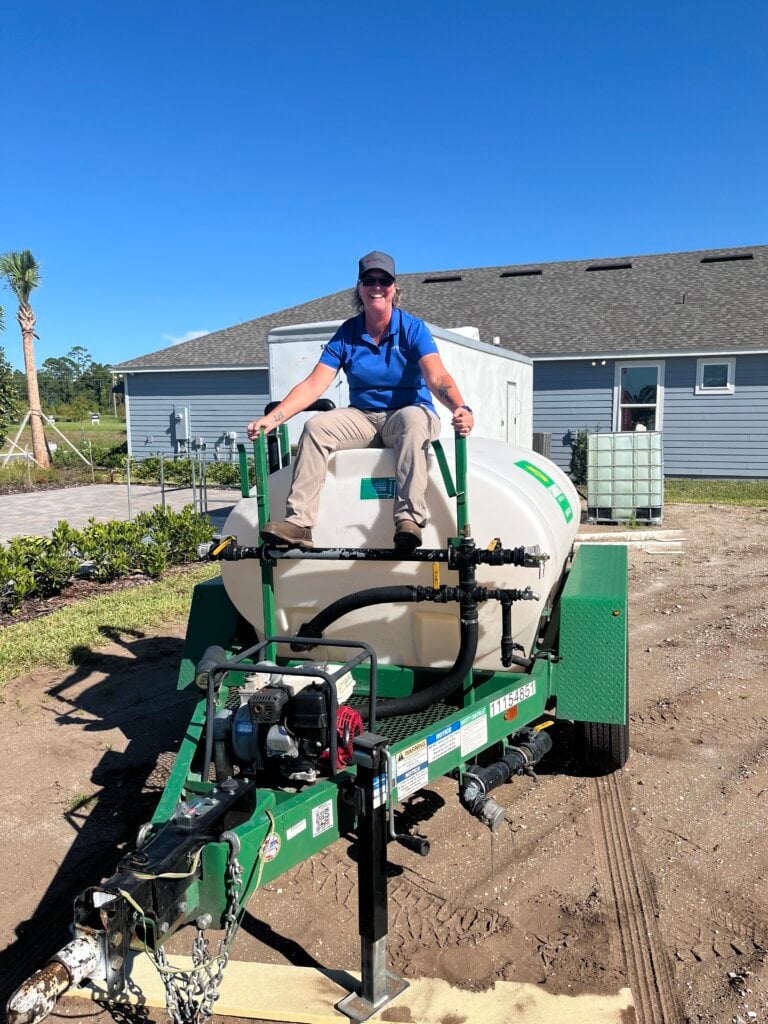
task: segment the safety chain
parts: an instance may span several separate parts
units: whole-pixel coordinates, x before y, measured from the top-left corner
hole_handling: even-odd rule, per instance
[[[218,998],[223,975],[239,925],[240,903],[243,869],[238,859],[241,846],[239,838],[233,831],[222,833],[221,840],[227,843],[228,853],[225,882],[227,900],[224,915],[225,928],[215,956],[211,955],[204,929],[199,924],[192,950],[193,967],[189,972],[170,968],[163,946],[159,946],[155,951],[155,957],[165,987],[167,1012],[174,1024],[205,1024],[213,1016],[213,1005]]]

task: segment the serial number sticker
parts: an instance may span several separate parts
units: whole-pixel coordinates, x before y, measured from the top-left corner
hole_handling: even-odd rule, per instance
[[[333,802],[329,800],[312,809],[312,836],[316,837],[329,830],[333,827]]]
[[[291,840],[306,830],[307,824],[306,819],[303,819],[286,829],[286,839]]]
[[[281,840],[279,834],[273,833],[262,842],[260,853],[262,860],[266,863],[270,862],[276,858],[280,851],[281,847]]]
[[[489,706],[490,716],[494,717],[502,714],[510,708],[519,704],[536,694],[536,681],[531,681],[516,689],[505,694],[491,702]]]
[[[461,739],[460,743],[461,755],[465,757],[487,743],[487,717],[485,708],[481,708],[462,720],[460,733]]]
[[[397,787],[398,799],[401,800],[422,788],[428,783],[428,766],[427,741],[424,739],[405,748],[395,755],[395,771]]]
[[[386,799],[386,794],[385,777],[383,774],[376,777],[373,782],[373,808],[375,809],[383,805]]]
[[[427,737],[428,755],[428,761],[431,763],[457,749],[460,744],[461,723],[457,721],[452,724],[432,734]]]

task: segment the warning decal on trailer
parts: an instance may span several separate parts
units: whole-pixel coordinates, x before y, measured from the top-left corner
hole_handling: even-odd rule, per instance
[[[456,750],[460,744],[460,737],[461,723],[457,721],[452,724],[432,734],[427,737],[428,753],[428,761],[431,763],[443,756]]]
[[[398,799],[401,800],[422,788],[428,783],[428,764],[427,741],[423,739],[403,749],[395,755],[395,769]]]
[[[482,746],[487,742],[487,717],[485,708],[482,708],[461,720],[460,743],[462,757],[465,757]]]

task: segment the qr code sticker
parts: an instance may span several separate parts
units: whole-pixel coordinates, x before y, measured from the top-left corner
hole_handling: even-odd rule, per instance
[[[329,800],[312,809],[312,831],[313,837],[316,837],[332,828],[333,826],[333,805],[331,800]]]

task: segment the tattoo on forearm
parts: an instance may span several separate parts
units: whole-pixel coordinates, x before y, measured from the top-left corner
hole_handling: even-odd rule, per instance
[[[446,401],[451,390],[451,385],[447,385],[443,384],[438,387],[437,392],[439,398]]]
[[[283,421],[285,417],[283,416],[285,415],[280,412],[276,412],[272,415],[276,423]]]

